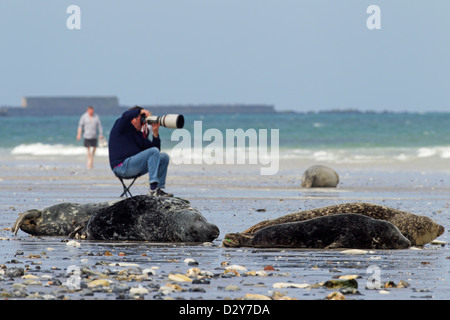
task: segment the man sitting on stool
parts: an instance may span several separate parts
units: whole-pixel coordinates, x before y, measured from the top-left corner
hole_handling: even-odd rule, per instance
[[[150,186],[149,195],[158,196],[167,196],[171,197],[174,196],[161,190],[165,187],[165,183],[169,161],[169,156],[165,153],[160,152],[161,142],[159,136],[159,124],[152,124],[153,137],[151,142],[148,138],[147,124],[142,122],[141,117],[142,113],[146,118],[152,114],[149,111],[137,106],[135,106],[122,114],[116,121],[110,133],[109,144],[109,158],[111,168],[115,174],[123,178],[128,179],[148,173]]]

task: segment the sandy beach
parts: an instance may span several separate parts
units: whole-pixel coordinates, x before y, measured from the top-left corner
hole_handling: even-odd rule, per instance
[[[300,187],[302,172],[313,163],[290,160],[282,160],[278,175],[261,177],[258,166],[234,165],[173,165],[169,167],[167,190],[182,198],[188,199],[208,220],[219,227],[221,236],[212,243],[196,244],[112,243],[79,240],[75,243],[57,237],[33,237],[20,230],[15,237],[11,232],[12,225],[20,214],[31,209],[40,209],[63,202],[92,203],[116,199],[121,193],[121,185],[109,169],[106,157],[96,157],[94,170],[85,170],[85,157],[32,157],[3,155],[0,170],[0,299],[88,300],[144,299],[148,300],[167,299],[209,300],[269,298],[276,299],[321,300],[336,291],[348,300],[398,300],[423,299],[441,300],[450,298],[450,251],[448,246],[450,225],[450,171],[444,162],[435,164],[425,158],[422,162],[408,163],[326,164],[334,168],[340,175],[340,184],[334,189],[304,189]],[[225,233],[241,231],[262,220],[275,218],[288,213],[340,203],[358,201],[371,202],[430,217],[446,229],[445,233],[437,239],[446,243],[400,250],[370,250],[357,255],[349,255],[340,250],[284,250],[243,248],[233,249],[222,247],[221,242]],[[342,276],[354,276],[358,288],[327,288],[324,283]],[[146,194],[148,186],[146,177],[141,177],[131,189],[133,195]],[[370,281],[374,274],[377,269],[383,288],[370,288]],[[77,287],[70,287],[72,279],[78,279]]]

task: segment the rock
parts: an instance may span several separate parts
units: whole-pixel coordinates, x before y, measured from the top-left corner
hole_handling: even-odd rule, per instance
[[[234,285],[227,285],[224,289],[224,291],[237,291],[241,290],[238,286]]]
[[[229,266],[228,266],[224,269],[228,270],[243,271],[247,271],[247,268],[243,266],[239,265],[231,265]]]
[[[362,277],[358,275],[341,275],[343,276],[339,276],[338,279],[343,280],[348,280],[360,278]]]
[[[80,243],[74,240],[71,240],[67,242],[66,245],[67,246],[76,247],[80,247],[81,245]]]
[[[184,260],[184,263],[190,266],[197,265],[198,265],[198,262],[197,261],[193,259],[188,258]]]
[[[169,274],[168,278],[172,281],[183,282],[192,282],[192,279],[184,275],[180,274]]]
[[[88,288],[93,288],[99,286],[110,286],[110,282],[108,280],[104,279],[97,279],[92,281],[88,284]]]
[[[139,286],[137,287],[131,288],[129,291],[130,294],[133,295],[144,295],[150,292],[145,288],[141,287],[143,286]]]
[[[243,298],[243,300],[272,300],[271,298],[265,295],[259,294],[255,294],[247,293]]]
[[[364,255],[369,253],[370,252],[366,250],[356,249],[351,249],[347,250],[344,250],[340,252],[341,254],[352,255]]]
[[[342,293],[338,292],[333,292],[331,293],[325,297],[325,300],[346,300],[345,296]]]
[[[19,267],[13,267],[11,268],[7,268],[5,271],[5,276],[11,278],[22,276],[24,275],[24,269]]]
[[[283,283],[285,282],[277,282],[272,285],[273,288],[277,289],[294,288],[307,288],[311,286],[308,284],[288,283],[290,282]]]
[[[324,286],[329,289],[336,289],[349,287],[352,288],[358,288],[358,284],[356,280],[355,279],[345,280],[336,280],[332,279],[334,280],[329,280],[324,283]]]

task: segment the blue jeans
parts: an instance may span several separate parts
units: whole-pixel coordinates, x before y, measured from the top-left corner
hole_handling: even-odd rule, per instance
[[[117,175],[127,179],[149,173],[149,184],[156,182],[159,188],[164,188],[166,179],[168,165],[169,163],[169,156],[165,153],[161,153],[156,147],[152,147],[141,152],[124,160],[123,164],[113,169],[113,172]]]

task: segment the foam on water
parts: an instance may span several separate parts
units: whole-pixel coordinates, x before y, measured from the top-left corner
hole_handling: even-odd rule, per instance
[[[408,162],[422,159],[439,160],[450,159],[450,146],[435,146],[437,147],[405,148],[364,148],[352,149],[348,148],[334,149],[304,149],[300,148],[284,149],[280,150],[279,154],[274,154],[270,153],[270,147],[266,154],[260,154],[258,148],[234,148],[235,159],[234,164],[237,164],[237,155],[245,155],[245,163],[250,165],[250,158],[257,159],[257,163],[266,163],[270,161],[272,157],[279,159],[303,160],[333,163],[352,163],[356,164],[360,163],[397,162]],[[86,156],[86,148],[83,146],[57,144],[33,143],[31,144],[21,144],[13,148],[10,152],[11,155],[46,156],[59,156],[63,157],[72,156]],[[217,159],[215,154],[207,151],[205,148],[201,149],[197,149],[193,148],[190,153],[180,155],[174,148],[163,149],[163,151],[168,153],[173,159],[175,156],[183,158],[183,163],[202,164],[214,163]],[[96,156],[104,157],[108,156],[108,147],[97,147]],[[227,150],[223,149],[223,164],[227,164],[226,155]]]

